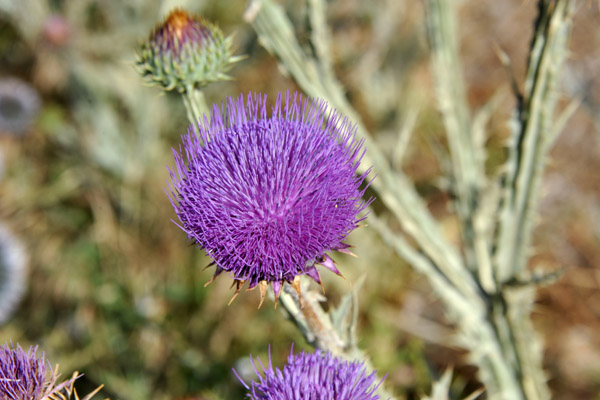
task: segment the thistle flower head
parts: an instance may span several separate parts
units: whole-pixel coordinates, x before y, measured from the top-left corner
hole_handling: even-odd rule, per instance
[[[374,393],[382,382],[376,383],[376,373],[367,374],[364,363],[358,361],[350,362],[335,357],[330,353],[318,350],[314,353],[308,353],[302,352],[295,355],[291,351],[284,369],[273,368],[270,355],[267,369],[258,358],[263,374],[259,372],[254,360],[252,364],[259,380],[251,382],[249,386],[240,379],[242,383],[249,391],[247,397],[254,400],[376,400],[380,397]]]
[[[6,344],[0,348],[0,399],[25,400],[40,400],[44,394],[50,381],[48,374],[47,365],[43,353],[41,357],[36,356],[37,347],[31,347],[26,353],[19,345],[15,348]]]
[[[348,252],[348,245],[342,242],[364,217],[358,215],[370,203],[361,199],[368,184],[362,185],[369,171],[357,177],[356,172],[363,153],[363,140],[356,140],[354,127],[334,111],[329,111],[326,102],[287,93],[283,102],[280,95],[268,117],[265,95],[249,94],[246,103],[243,97],[230,98],[222,109],[215,107],[210,120],[203,125],[191,126],[179,149],[174,151],[176,167],[172,174],[171,198],[183,231],[211,256],[216,266],[215,277],[223,271],[229,272],[237,283],[237,293],[244,282],[248,282],[251,289],[260,284],[262,301],[267,284],[271,283],[277,297],[284,282],[297,284],[299,276],[305,274],[320,283],[316,262],[339,274],[328,252],[334,250]]]
[[[11,343],[0,346],[0,400],[45,400],[70,399],[72,393],[75,399],[80,399],[74,387],[75,380],[82,376],[75,372],[69,379],[57,384],[58,373],[49,368],[49,364],[43,353],[40,357],[36,356],[38,346],[31,346],[26,353],[18,344],[15,348]],[[103,384],[95,390],[88,394],[84,399],[90,400],[103,386]]]
[[[232,65],[241,58],[233,56],[232,43],[231,37],[225,38],[219,28],[201,17],[191,15],[180,9],[175,9],[152,33],[147,41],[143,43],[138,53],[136,64],[139,72],[149,83],[161,86],[166,91],[175,89],[182,93],[189,91],[194,88],[200,88],[212,82],[230,79],[226,73]]]

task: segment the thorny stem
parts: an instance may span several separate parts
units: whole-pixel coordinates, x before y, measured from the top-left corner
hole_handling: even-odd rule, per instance
[[[559,76],[560,68],[567,53],[566,44],[570,31],[572,9],[572,3],[568,0],[549,1],[541,0],[539,4],[540,14],[536,23],[536,30],[531,49],[524,94],[521,98],[522,102],[517,110],[519,114],[513,132],[511,147],[509,148],[512,168],[507,175],[505,197],[501,208],[500,235],[499,241],[502,246],[496,258],[499,279],[503,282],[523,274],[528,259],[527,248],[529,246],[535,205],[537,201],[542,174],[553,135],[551,128],[557,91],[556,86]]]
[[[301,292],[299,296],[289,284],[285,284],[283,288],[280,300],[285,309],[299,327],[308,342],[315,347],[329,351],[335,355],[341,355],[344,351],[344,343],[335,331],[328,315],[322,308],[319,303],[319,294],[313,291],[309,291]]]
[[[279,302],[303,335],[306,341],[313,346],[322,350],[330,352],[334,355],[350,361],[360,360],[370,372],[375,368],[366,354],[350,341],[344,341],[333,326],[330,316],[319,303],[324,297],[313,289],[309,289],[309,283],[307,277],[301,276],[301,291],[297,292],[288,284],[284,284],[279,298]],[[385,389],[385,382],[378,386],[376,392],[382,400],[394,399],[394,395]]]
[[[483,141],[478,147],[471,130],[471,124],[464,83],[462,79],[458,40],[456,33],[453,2],[430,0],[426,2],[430,43],[431,45],[433,74],[435,79],[438,104],[445,126],[452,164],[451,177],[456,198],[455,207],[461,220],[466,266],[473,271],[477,268],[477,255],[483,254],[476,251],[476,239],[474,219],[477,209],[480,186],[485,183],[483,162],[484,156]],[[480,249],[490,247],[485,244],[479,244]]]

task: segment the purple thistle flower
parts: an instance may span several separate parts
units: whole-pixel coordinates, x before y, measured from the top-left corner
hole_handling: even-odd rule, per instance
[[[376,400],[380,398],[375,393],[382,381],[376,383],[376,373],[367,374],[364,363],[357,361],[351,362],[335,357],[330,352],[322,353],[319,349],[314,354],[302,352],[294,356],[292,348],[286,365],[281,369],[272,367],[270,351],[269,355],[269,364],[267,369],[258,358],[258,360],[264,375],[259,372],[253,359],[252,364],[258,377],[257,381],[250,382],[250,387],[238,376],[243,385],[251,392],[246,395],[253,400]]]
[[[371,201],[361,200],[368,184],[362,185],[369,171],[357,177],[356,172],[364,152],[362,140],[356,140],[354,126],[335,111],[329,111],[327,103],[321,100],[311,100],[296,93],[291,96],[288,91],[283,104],[281,94],[272,108],[271,116],[267,116],[266,95],[249,94],[245,104],[242,94],[237,99],[229,98],[222,110],[215,106],[209,122],[190,127],[179,150],[173,149],[177,168],[171,171],[172,185],[170,197],[184,232],[211,256],[216,267],[215,277],[224,271],[229,272],[237,285],[236,295],[245,281],[251,289],[260,284],[261,304],[268,283],[272,284],[277,298],[284,282],[292,282],[298,287],[298,277],[304,273],[321,284],[316,262],[339,274],[334,262],[326,252],[335,250],[349,253],[349,245],[342,242],[364,217],[358,217]]]
[[[31,346],[26,353],[18,344],[15,348],[12,343],[0,347],[0,400],[46,400],[69,399],[72,393],[75,399],[79,399],[77,392],[73,387],[75,380],[82,376],[75,372],[69,379],[57,384],[58,372],[48,368],[49,364],[42,352],[41,358],[36,356],[38,346]],[[83,400],[89,400],[101,389],[102,385],[86,396]],[[66,392],[66,397],[61,392]]]
[[[0,348],[0,399],[23,400],[38,400],[42,398],[51,379],[47,379],[47,365],[43,354],[39,358],[36,356],[37,346],[29,348],[28,352],[23,351],[19,345],[15,348],[6,344]]]

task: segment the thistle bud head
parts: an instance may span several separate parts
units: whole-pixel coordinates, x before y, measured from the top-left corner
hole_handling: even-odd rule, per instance
[[[192,15],[181,9],[175,9],[168,16],[151,34],[147,41],[142,44],[138,52],[136,64],[138,71],[150,84],[160,86],[167,91],[175,89],[181,93],[206,86],[208,83],[231,79],[226,73],[234,62],[240,61],[240,57],[233,56],[232,37],[224,37],[221,31],[218,27],[199,16]]]

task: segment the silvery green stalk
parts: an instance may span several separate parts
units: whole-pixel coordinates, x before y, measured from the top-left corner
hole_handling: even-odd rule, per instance
[[[141,46],[137,55],[136,66],[139,73],[149,84],[159,86],[166,91],[175,90],[182,94],[190,122],[197,123],[208,111],[201,89],[211,83],[230,79],[227,73],[231,66],[242,58],[233,55],[232,36],[225,37],[218,27],[199,16],[194,16],[181,9],[175,9],[168,16],[163,23],[157,26],[150,36]]]

